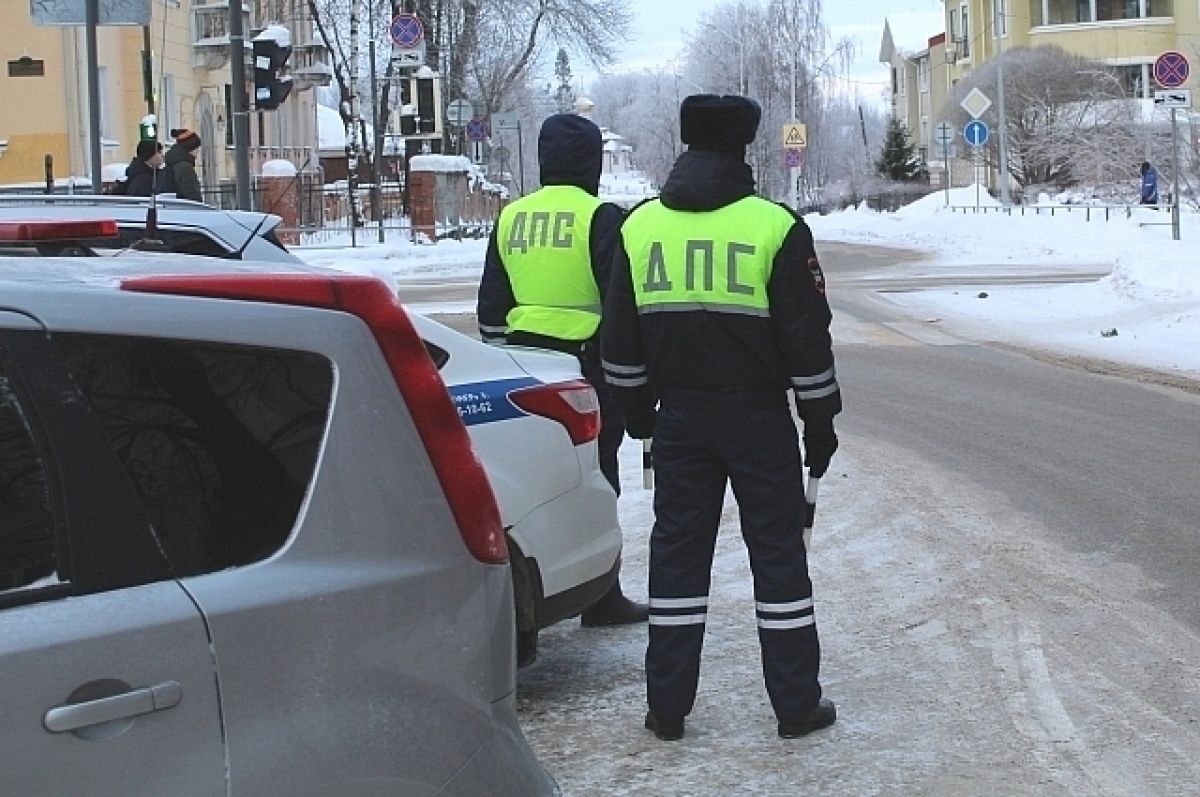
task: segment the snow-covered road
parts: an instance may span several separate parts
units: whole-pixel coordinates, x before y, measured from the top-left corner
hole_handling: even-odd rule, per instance
[[[1004,497],[879,442],[846,437],[823,488],[811,560],[827,694],[838,703],[839,721],[833,728],[793,742],[778,739],[761,679],[750,573],[730,497],[717,551],[699,699],[683,742],[662,744],[643,729],[645,627],[593,630],[568,621],[543,632],[542,658],[520,676],[521,722],[533,746],[569,795],[1176,795],[1194,793],[1200,780],[1200,637],[1137,597],[1156,589],[1149,575],[1106,559],[1073,554],[1056,545],[1042,527]],[[626,541],[623,580],[635,595],[646,582],[646,541],[652,520],[650,496],[640,485],[640,446],[630,442],[622,450],[623,484],[621,515]]]

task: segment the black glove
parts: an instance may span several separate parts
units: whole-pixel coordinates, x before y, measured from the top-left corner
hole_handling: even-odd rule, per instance
[[[627,409],[625,416],[625,429],[630,438],[642,440],[653,438],[656,416],[656,410],[651,407],[643,409]]]
[[[810,476],[814,478],[821,478],[826,473],[831,459],[838,448],[838,440],[834,431],[832,419],[824,422],[806,422],[804,427],[803,440],[805,452],[805,463],[809,469]]]

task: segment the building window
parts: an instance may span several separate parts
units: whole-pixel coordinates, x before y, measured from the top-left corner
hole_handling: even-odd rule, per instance
[[[930,62],[927,56],[918,60],[917,64],[919,88],[921,92],[926,93],[929,91],[930,83]]]
[[[179,128],[177,110],[177,99],[174,75],[170,74],[162,74],[161,117],[159,127],[162,131],[169,133],[169,130]]]
[[[948,27],[950,43],[952,45],[958,42],[959,38],[958,13],[958,9],[951,9],[950,12]]]
[[[1113,21],[1154,17],[1171,17],[1173,13],[1173,0],[1040,0],[1040,13],[1039,24],[1048,25],[1079,24],[1100,21]]]
[[[105,66],[98,66],[100,133],[102,138],[107,139],[114,138],[111,126],[111,89],[109,83],[109,69]]]
[[[893,66],[891,71],[892,83],[892,91],[894,95],[899,94],[899,70]]]
[[[1117,77],[1126,96],[1132,98],[1145,98],[1149,96],[1147,89],[1148,85],[1147,74],[1150,65],[1142,64],[1116,66],[1111,68]]]
[[[968,6],[964,4],[960,9],[961,30],[959,52],[959,58],[969,58],[971,54],[970,49],[971,41],[971,34],[969,22],[969,17]]]

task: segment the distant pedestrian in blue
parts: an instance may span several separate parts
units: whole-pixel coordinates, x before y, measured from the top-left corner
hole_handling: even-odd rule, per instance
[[[1159,200],[1158,189],[1158,174],[1154,167],[1148,162],[1143,161],[1140,168],[1141,178],[1140,194],[1141,204],[1150,205],[1157,205]]]

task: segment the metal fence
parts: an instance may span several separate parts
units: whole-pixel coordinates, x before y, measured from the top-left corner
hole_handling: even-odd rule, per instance
[[[349,189],[345,181],[323,184],[320,173],[300,172],[295,177],[299,196],[297,224],[281,226],[278,231],[283,238],[306,245],[361,243],[377,240],[413,240],[413,229],[407,209],[404,181],[386,181],[379,186],[379,210],[375,208],[375,186],[361,183],[356,190],[358,223],[352,224]],[[490,234],[494,220],[471,220],[461,219],[454,222],[443,221],[436,224],[436,238],[441,239],[481,238]],[[237,209],[236,186],[229,181],[205,191],[204,202],[226,209]],[[279,212],[267,202],[261,181],[256,178],[251,185],[251,210],[269,213]]]
[[[1041,204],[1028,206],[1023,205],[1001,206],[977,206],[949,205],[950,210],[955,213],[986,214],[993,213],[1011,216],[1042,215],[1054,216],[1067,214],[1082,215],[1086,221],[1099,220],[1109,221],[1115,218],[1131,218],[1134,209],[1144,209],[1167,212],[1167,219],[1162,224],[1170,224],[1170,214],[1172,209],[1170,205],[1134,204],[1099,205]]]

